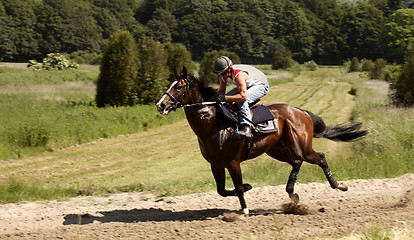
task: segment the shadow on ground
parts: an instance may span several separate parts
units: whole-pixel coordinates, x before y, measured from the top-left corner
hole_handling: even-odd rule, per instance
[[[149,222],[156,221],[154,222],[173,221],[201,221],[219,217],[228,214],[239,214],[239,211],[230,211],[226,209],[217,209],[195,210],[188,210],[175,212],[175,211],[152,208],[148,209],[117,210],[102,212],[98,212],[96,215],[86,214],[81,215],[77,214],[69,214],[64,217],[63,225],[83,225],[90,224],[96,221],[103,223],[114,222],[122,222],[126,223],[139,222]],[[257,209],[250,212],[251,216],[258,215],[281,214],[283,211],[274,209],[269,210]]]

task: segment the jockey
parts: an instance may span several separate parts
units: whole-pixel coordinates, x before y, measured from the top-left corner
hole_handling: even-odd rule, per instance
[[[269,92],[269,84],[264,73],[252,66],[239,64],[233,65],[232,61],[226,56],[221,56],[215,60],[214,67],[214,72],[219,75],[220,87],[218,100],[222,102],[236,102],[240,112],[239,117],[239,132],[241,136],[252,137],[251,125],[252,117],[250,112],[249,105],[263,97]],[[227,83],[231,83],[237,86],[225,94]]]

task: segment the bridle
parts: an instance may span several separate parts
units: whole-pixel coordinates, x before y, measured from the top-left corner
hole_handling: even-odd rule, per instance
[[[200,105],[211,105],[216,103],[218,102],[207,102],[195,103],[193,99],[190,91],[190,87],[191,83],[190,82],[187,78],[183,78],[179,76],[176,76],[176,81],[183,80],[186,84],[185,91],[179,96],[177,98],[175,97],[167,91],[165,93],[173,102],[175,106],[177,109],[183,107],[188,107]],[[185,99],[186,95],[188,95],[189,99],[189,103],[185,104],[183,104],[183,102]]]
[[[190,90],[190,82],[189,80],[185,78],[181,78],[180,76],[176,76],[176,81],[183,80],[186,84],[185,90],[181,95],[176,98],[171,94],[167,90],[165,93],[173,102],[174,103],[176,108],[184,107],[189,104],[182,105],[187,93],[187,95],[192,103],[193,104],[194,104],[194,100],[192,98]]]

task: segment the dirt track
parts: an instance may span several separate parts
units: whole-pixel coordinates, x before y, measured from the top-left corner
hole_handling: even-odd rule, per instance
[[[238,199],[233,197],[223,198],[214,192],[175,197],[157,198],[150,194],[134,193],[117,194],[106,197],[81,197],[62,202],[32,203],[8,204],[0,206],[0,239],[202,239],[306,239],[312,237],[335,237],[355,233],[366,228],[367,223],[380,223],[388,227],[414,228],[414,174],[407,174],[399,178],[379,180],[354,180],[346,182],[349,187],[349,192],[341,192],[330,189],[327,183],[297,184],[296,190],[300,195],[301,201],[297,212],[303,215],[285,213],[289,200],[283,186],[254,188],[245,195],[251,213],[249,217],[241,217],[237,214],[239,207]]]

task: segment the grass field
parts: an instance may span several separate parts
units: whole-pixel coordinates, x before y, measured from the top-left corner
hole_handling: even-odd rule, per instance
[[[101,138],[108,138],[115,137],[121,134],[129,134],[171,123],[183,118],[183,114],[177,114],[169,118],[164,118],[158,114],[154,106],[141,106],[99,109],[94,104],[95,92],[95,84],[99,71],[94,68],[83,67],[86,70],[46,71],[30,71],[4,67],[0,67],[0,123],[0,160],[22,158],[35,155],[47,151],[53,151],[63,148],[89,142]]]
[[[42,79],[48,76],[28,76],[35,73],[0,68],[0,82],[5,90],[0,93],[0,110],[7,113],[0,116],[2,124],[0,131],[3,137],[0,147],[0,154],[8,159],[0,162],[0,203],[26,200],[51,199],[74,196],[129,191],[147,191],[162,195],[174,195],[215,190],[215,184],[208,164],[202,157],[199,151],[196,137],[188,125],[181,109],[164,118],[158,114],[154,106],[138,106],[127,108],[116,108],[98,109],[91,104],[94,94],[93,80],[97,75],[96,71],[78,71],[74,73],[78,78],[69,77],[64,74],[60,77],[50,76],[52,83]],[[274,83],[281,82],[272,86],[270,92],[263,100],[265,104],[283,102],[312,111],[322,117],[328,125],[361,120],[370,133],[366,138],[354,143],[336,143],[326,140],[316,140],[314,146],[317,151],[325,152],[332,171],[339,181],[355,178],[394,177],[413,170],[414,114],[413,109],[396,109],[386,105],[388,84],[378,81],[367,81],[355,74],[348,74],[340,67],[322,67],[317,71],[302,71],[300,75],[294,78],[283,72],[269,72]],[[255,186],[285,184],[290,170],[290,165],[275,161],[266,156],[262,156],[242,164],[244,179]],[[299,182],[326,181],[320,167],[304,164],[299,175]],[[7,141],[23,141],[12,151],[8,150]],[[16,75],[16,81],[2,78],[2,73],[9,76],[10,72]],[[48,140],[45,145],[41,143],[43,134]],[[62,82],[62,76],[70,79]],[[349,94],[352,89],[356,96]],[[31,131],[37,134],[26,134]]]

